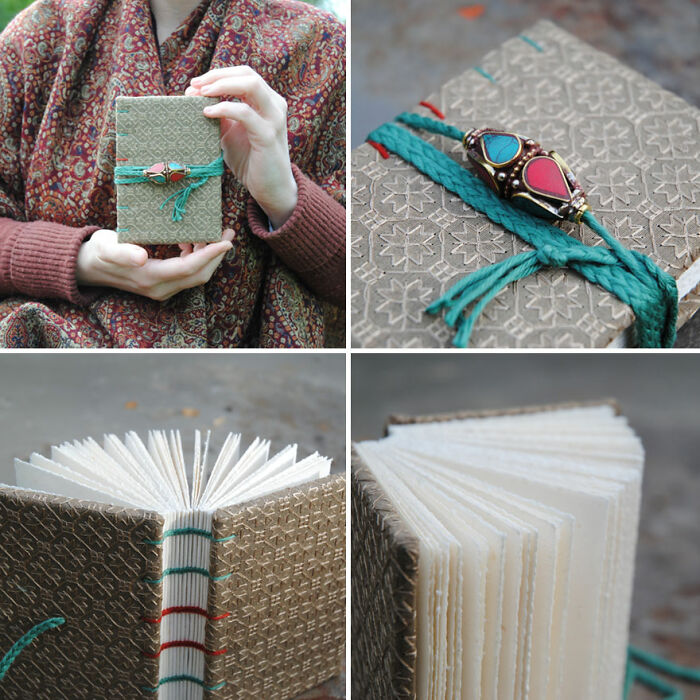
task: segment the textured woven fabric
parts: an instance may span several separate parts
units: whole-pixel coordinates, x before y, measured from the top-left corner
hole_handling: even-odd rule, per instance
[[[209,611],[211,615],[231,614],[225,620],[208,622],[206,647],[227,649],[227,654],[209,659],[205,680],[210,687],[225,679],[226,685],[208,697],[242,700],[286,700],[338,674],[344,658],[345,624],[345,476],[333,475],[327,478],[270,495],[249,503],[218,511],[214,517],[212,530],[215,539],[237,534],[234,539],[212,544],[210,571],[213,576],[232,574],[225,582],[210,584]]]
[[[352,652],[352,696],[369,700],[404,699],[415,697],[415,665],[416,657],[415,602],[418,562],[418,542],[387,499],[371,473],[354,454],[352,468],[351,496],[352,512],[351,524]]]
[[[160,577],[161,549],[142,545],[142,538],[159,538],[163,531],[163,517],[152,513],[0,488],[0,653],[6,652],[31,626],[50,617],[63,616],[66,624],[39,637],[18,656],[0,684],[0,695],[7,700],[57,700],[129,698],[141,696],[140,686],[156,684],[158,677],[158,661],[144,657],[141,651],[159,646],[159,627],[142,623],[141,616],[156,617],[160,614],[162,587],[143,583],[142,577]]]
[[[162,579],[162,548],[143,542],[163,539],[163,519],[161,515],[36,494],[0,488],[0,653],[8,650],[34,623],[59,614],[67,621],[57,632],[44,634],[19,655],[0,685],[1,697],[16,699],[134,698],[144,696],[143,687],[155,687],[158,681],[158,661],[141,653],[160,647],[160,627],[141,618],[159,619],[162,609],[162,583],[147,583]],[[286,700],[338,674],[344,658],[345,622],[345,477],[335,475],[216,512],[213,523],[213,538],[236,537],[211,545],[208,615],[222,619],[207,621],[206,649],[227,649],[224,656],[207,657],[206,684],[223,686],[206,697]]]
[[[494,83],[472,68],[440,87],[428,99],[445,113],[445,121],[463,129],[484,126],[514,131],[557,151],[571,167],[588,194],[592,211],[626,248],[641,251],[678,279],[700,255],[698,172],[700,145],[698,110],[632,70],[545,20],[524,32],[544,49],[540,52],[521,38],[513,38],[485,56],[480,65],[495,79]],[[464,275],[529,249],[526,245],[399,158],[384,159],[373,147],[365,143],[353,153],[352,254],[352,312],[353,344],[366,347],[442,347],[450,345],[453,333],[440,319],[425,313],[425,308]],[[550,269],[510,286],[497,296],[475,326],[470,342],[472,347],[603,347],[617,339],[632,322],[631,310],[611,295],[568,270]],[[443,137],[433,136],[426,140],[461,164],[467,165],[463,147]],[[561,227],[589,245],[597,239],[587,228],[567,223]],[[686,307],[681,303],[680,320],[698,307],[694,296]],[[413,110],[428,117],[433,114],[420,105]]]
[[[206,118],[201,110],[208,104],[215,104],[219,100],[199,97],[150,97],[119,97],[116,101],[116,156],[118,165],[149,167],[158,162],[174,162],[184,165],[205,165],[215,160],[220,154],[220,134],[219,121]],[[171,218],[172,204],[161,207],[165,199],[188,185],[190,180],[162,185],[147,183],[117,185],[117,230],[121,242],[174,244],[188,242],[209,242],[221,239],[221,177],[215,177],[208,180],[188,198],[185,215],[181,221],[174,222]]]
[[[204,0],[180,28],[158,47],[151,22],[148,0],[39,0],[9,25],[0,38],[0,91],[4,96],[0,121],[0,160],[4,164],[0,195],[0,215],[20,222],[20,236],[33,236],[34,221],[58,223],[81,231],[88,225],[112,229],[118,226],[113,178],[115,162],[115,98],[120,95],[182,95],[190,80],[212,68],[249,64],[289,103],[288,131],[291,159],[325,197],[336,200],[335,218],[324,227],[333,231],[329,248],[337,249],[337,230],[343,228],[345,129],[345,44],[343,27],[331,17],[307,4],[277,0]],[[164,304],[115,290],[104,290],[85,309],[64,301],[28,300],[14,287],[0,303],[0,346],[97,347],[319,347],[344,343],[343,311],[320,297],[325,281],[316,288],[312,274],[302,283],[293,268],[312,269],[311,261],[277,257],[251,230],[245,213],[249,195],[227,170],[223,179],[223,227],[235,229],[234,245],[208,284],[185,291]],[[41,266],[75,270],[75,259],[47,245]],[[287,237],[300,242],[309,237],[303,211],[295,229],[287,229]],[[317,256],[336,266],[331,274],[343,277],[345,266],[323,251]],[[176,246],[152,247],[153,257],[180,255]],[[68,299],[70,287],[66,284],[62,298]]]

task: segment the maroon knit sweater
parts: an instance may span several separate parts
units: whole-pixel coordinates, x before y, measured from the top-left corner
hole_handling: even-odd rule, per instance
[[[293,165],[292,169],[298,186],[298,204],[290,217],[279,230],[269,232],[268,218],[253,199],[249,200],[247,212],[252,232],[267,243],[282,260],[318,295],[340,305],[345,299],[345,209]],[[79,289],[76,283],[76,264],[80,246],[99,227],[93,226],[73,228],[56,223],[40,221],[18,222],[8,218],[0,218],[0,295],[23,294],[33,298],[60,298],[82,306],[94,298],[95,293],[88,289]]]

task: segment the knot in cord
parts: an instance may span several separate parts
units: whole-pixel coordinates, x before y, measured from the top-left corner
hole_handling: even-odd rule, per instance
[[[406,129],[388,122],[370,133],[368,139],[396,154],[496,223],[517,235],[536,250],[516,255],[471,273],[458,282],[427,308],[427,313],[437,313],[443,308],[447,310],[445,317],[447,324],[458,328],[453,343],[458,347],[466,347],[473,327],[482,310],[504,287],[537,272],[544,266],[570,267],[591,282],[600,286],[630,306],[635,314],[636,341],[640,347],[671,347],[675,341],[678,310],[678,293],[675,279],[656,265],[651,259],[637,251],[628,250],[587,210],[581,220],[604,241],[605,246],[588,246],[548,223],[514,207],[500,198],[478,178],[449,156]],[[396,120],[410,126],[461,141],[465,133],[456,127],[415,114],[403,113]],[[467,316],[464,312],[469,304],[474,304]]]
[[[565,267],[569,262],[569,257],[565,252],[550,244],[546,244],[537,249],[537,258],[544,266],[559,267]]]

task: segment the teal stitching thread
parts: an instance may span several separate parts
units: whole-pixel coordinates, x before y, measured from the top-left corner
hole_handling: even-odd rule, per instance
[[[466,203],[519,236],[536,249],[481,269],[462,279],[427,309],[427,313],[436,313],[445,306],[448,310],[445,319],[448,325],[459,328],[453,343],[458,347],[466,347],[474,324],[484,307],[507,285],[548,266],[568,266],[616,296],[632,308],[636,316],[637,343],[643,347],[670,347],[675,342],[678,296],[675,280],[642,254],[625,248],[587,211],[582,220],[607,243],[609,248],[588,246],[569,236],[563,231],[504,202],[479,179],[447,155],[404,128],[388,123],[369,133],[368,139],[384,146],[463,199]],[[462,141],[463,132],[450,125],[415,114],[403,113],[396,118],[404,124]],[[476,302],[467,318],[461,314],[466,307]]]
[[[223,152],[217,159],[206,165],[189,165],[190,173],[185,177],[195,180],[188,185],[167,197],[160,207],[161,211],[171,200],[175,199],[171,218],[173,222],[180,222],[186,213],[186,204],[192,192],[201,187],[211,178],[223,175],[224,169]],[[148,183],[150,179],[142,174],[148,166],[118,166],[114,169],[116,185]],[[120,136],[125,134],[116,134]]]
[[[129,110],[121,110],[117,109],[116,112],[119,113],[129,113]]]
[[[521,35],[518,37],[533,47],[538,51],[540,52],[544,52],[544,50],[542,46],[530,38],[524,35]]]
[[[475,65],[474,70],[493,83],[497,83],[496,79],[487,72],[482,68],[480,66],[476,66]]]
[[[130,135],[127,133],[121,133],[117,132],[116,135],[116,136],[123,137],[127,137]]]
[[[164,570],[162,576],[157,579],[144,578],[143,581],[150,584],[157,584],[163,581],[166,576],[183,574],[194,573],[208,577],[211,581],[220,581],[228,579],[233,573],[229,573],[221,576],[212,576],[206,569],[197,567],[178,567]]]
[[[204,537],[216,543],[222,543],[235,538],[236,534],[221,538],[214,538],[212,532],[202,529],[188,527],[182,528],[172,529],[164,532],[161,540],[142,539],[144,543],[152,545],[162,545],[165,539],[169,537],[181,535],[196,535]]]
[[[37,637],[47,630],[63,625],[66,621],[64,617],[54,617],[46,620],[36,625],[21,637],[9,650],[4,656],[0,662],[0,681],[3,679],[6,673],[19,654]]]
[[[116,232],[128,232],[129,230],[129,228],[115,228]]]
[[[183,681],[187,681],[195,683],[199,685],[208,691],[213,691],[221,688],[226,685],[226,681],[223,681],[213,686],[208,686],[201,680],[193,676],[187,675],[175,675],[177,676],[172,676],[161,679],[155,687],[142,686],[143,690],[154,693],[163,685],[169,683]]]
[[[117,210],[126,210],[130,208],[130,207],[125,205],[121,205],[116,207]]]

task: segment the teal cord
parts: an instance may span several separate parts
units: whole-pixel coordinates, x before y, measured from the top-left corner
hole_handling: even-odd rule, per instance
[[[203,688],[207,691],[214,691],[226,686],[226,680],[212,686],[207,686],[202,680],[190,675],[183,674],[168,677],[161,679],[155,687],[142,686],[143,690],[153,693],[157,692],[161,686],[169,683],[185,681],[195,683]]]
[[[63,625],[66,621],[63,617],[50,618],[34,626],[17,641],[4,656],[0,662],[0,680],[1,682],[10,667],[20,653],[37,637],[47,630]]]
[[[700,684],[700,669],[691,669],[672,663],[659,656],[630,645],[628,649],[628,656],[623,695],[623,700],[627,700],[634,684],[638,682],[653,691],[660,693],[663,700],[684,700],[682,691],[674,687],[654,674],[649,669],[662,673],[678,680],[688,683]]]
[[[548,223],[514,207],[502,199],[477,177],[447,155],[406,129],[389,122],[370,133],[368,139],[384,146],[457,195],[466,203],[532,245],[536,250],[514,256],[477,271],[461,280],[427,308],[427,313],[437,313],[445,307],[447,324],[458,329],[453,343],[458,347],[466,347],[473,327],[483,309],[503,288],[548,266],[569,267],[616,296],[633,309],[636,317],[635,327],[638,344],[642,347],[671,347],[675,341],[678,306],[678,295],[675,280],[640,252],[626,249],[587,211],[582,219],[608,246],[588,246]],[[465,133],[453,126],[416,114],[402,113],[396,120],[416,129],[422,129],[460,141]],[[463,314],[464,308],[473,303],[469,316]]]
[[[192,192],[201,187],[211,178],[223,175],[224,169],[223,152],[217,159],[206,165],[201,166],[195,165],[188,166],[190,171],[186,178],[194,181],[167,197],[160,207],[161,211],[171,200],[175,199],[171,216],[172,221],[177,222],[181,221],[186,213],[186,204]],[[149,166],[118,166],[114,168],[116,185],[137,184],[150,182],[149,178],[142,174]]]

